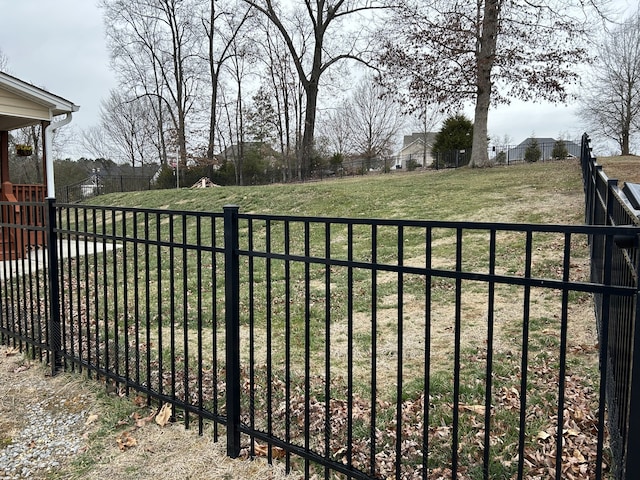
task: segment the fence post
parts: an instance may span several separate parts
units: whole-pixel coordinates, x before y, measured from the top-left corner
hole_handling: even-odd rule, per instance
[[[239,207],[234,205],[225,205],[224,210],[224,238],[225,260],[225,288],[226,374],[227,448],[227,456],[234,458],[238,457],[240,453],[240,352],[239,292],[238,219]]]
[[[54,204],[56,199],[52,198],[47,198],[48,219],[47,220],[47,263],[49,290],[49,300],[48,339],[51,356],[50,360],[52,376],[62,371],[63,364],[62,359],[61,319],[60,312],[60,282],[58,264],[58,245],[56,227],[56,210]]]

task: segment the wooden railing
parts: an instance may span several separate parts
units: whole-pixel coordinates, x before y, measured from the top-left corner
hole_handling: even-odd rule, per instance
[[[3,182],[0,191],[0,201],[9,202],[16,205],[3,205],[0,212],[3,223],[12,225],[33,226],[44,226],[44,212],[41,206],[29,202],[44,202],[46,189],[45,185],[27,185],[21,184],[15,185],[10,182]],[[5,260],[16,258],[23,258],[30,247],[45,245],[45,237],[41,231],[26,230],[21,228],[4,226],[0,231],[0,259]]]

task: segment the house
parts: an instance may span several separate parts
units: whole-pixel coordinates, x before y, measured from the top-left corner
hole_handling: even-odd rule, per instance
[[[242,150],[244,155],[257,153],[261,158],[271,164],[275,163],[278,157],[278,153],[267,143],[263,142],[251,141],[253,142],[242,142]],[[235,162],[239,154],[240,149],[238,144],[234,144],[222,150],[222,152],[216,156],[222,160]]]
[[[541,152],[541,160],[553,159],[553,150],[557,140],[551,137],[541,138],[529,137],[516,146],[507,149],[505,162],[508,163],[524,161],[526,151],[531,142],[535,140]],[[567,140],[562,140],[570,157],[580,157],[580,144],[573,141]]]
[[[431,150],[435,140],[436,133],[430,132],[422,133],[414,133],[410,135],[405,135],[403,139],[403,146],[395,157],[394,168],[399,169],[407,169],[407,165],[411,162],[415,162],[414,166],[427,167],[433,163],[434,159],[431,153]]]
[[[51,142],[54,131],[70,122],[72,118],[72,113],[78,111],[79,107],[70,101],[34,86],[8,74],[0,72],[0,176],[1,182],[0,201],[15,203],[15,206],[3,206],[0,210],[0,221],[5,224],[20,224],[39,227],[45,223],[39,208],[32,205],[19,205],[20,202],[43,202],[46,196],[54,199],[55,193],[53,162]],[[40,124],[42,129],[43,145],[43,168],[45,183],[37,185],[14,185],[11,181],[9,167],[9,132],[21,128]],[[2,227],[0,231],[0,260],[15,258],[22,258],[31,246],[43,245],[45,241],[42,231],[28,230],[12,227]],[[32,146],[28,145],[16,146],[16,155],[27,156],[32,154]]]

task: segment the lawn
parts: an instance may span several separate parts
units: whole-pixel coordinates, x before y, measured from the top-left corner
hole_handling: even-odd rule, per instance
[[[433,278],[427,285],[421,275],[404,275],[402,296],[397,290],[398,275],[361,269],[311,267],[307,272],[303,265],[277,260],[253,259],[253,276],[242,276],[242,356],[245,363],[253,346],[255,373],[251,409],[259,411],[275,406],[276,435],[296,437],[303,433],[305,404],[313,398],[312,448],[321,452],[330,447],[333,459],[340,460],[350,425],[355,459],[365,449],[370,430],[381,430],[376,458],[381,474],[391,475],[389,460],[395,446],[397,379],[401,377],[404,418],[403,443],[409,476],[421,458],[411,442],[422,442],[423,412],[429,410],[429,466],[436,475],[450,459],[454,341],[457,290],[462,290],[460,309],[461,366],[460,389],[461,414],[460,447],[461,478],[477,478],[482,451],[484,387],[486,383],[488,285],[483,282]],[[582,224],[583,194],[578,161],[563,161],[490,168],[431,171],[346,178],[308,184],[168,190],[105,195],[90,200],[92,205],[209,212],[220,212],[225,204],[239,205],[241,213],[334,217],[520,223]],[[492,464],[492,478],[510,478],[516,466],[523,317],[528,318],[529,362],[526,463],[529,473],[544,474],[554,450],[553,442],[561,309],[561,293],[552,290],[504,285],[495,288],[495,331],[493,335]],[[197,308],[179,306],[199,289],[191,284],[196,265],[215,263],[215,256],[180,258],[167,246],[148,251],[139,246],[137,263],[118,269],[116,285],[104,289],[105,297],[157,287],[155,280],[168,271],[176,275],[151,297],[149,319],[165,318],[142,328],[151,337],[177,338],[180,360],[171,368],[181,371],[185,357],[192,366],[199,347],[211,352],[213,339],[224,337],[214,306],[224,297],[221,285],[213,285]],[[578,472],[593,459],[594,394],[597,390],[597,356],[594,321],[588,295],[573,294],[569,310],[569,384],[571,407],[567,418],[572,434],[565,439]],[[380,227],[378,248],[373,253],[369,230],[332,228],[328,233],[322,224],[308,228],[313,252],[330,251],[332,258],[347,256],[345,239],[353,238],[353,258],[369,260],[374,253],[384,263],[425,266],[424,229],[403,230],[403,258],[398,258],[398,229]],[[557,279],[562,272],[562,235],[534,234],[532,276]],[[496,252],[496,273],[522,277],[525,234],[498,232]],[[462,261],[465,271],[487,273],[490,239],[486,231],[464,231]],[[98,226],[119,233],[149,230],[167,236],[166,218],[128,215],[98,218]],[[446,270],[455,267],[455,228],[437,228],[432,231],[432,267]],[[258,246],[275,251],[284,248],[285,226],[257,222],[240,224],[243,235],[251,229]],[[571,279],[580,281],[588,278],[588,252],[586,238],[572,237]],[[300,379],[309,378],[308,396],[296,388],[286,397],[283,383],[269,377]],[[113,302],[98,299],[90,309],[104,322],[113,312]],[[353,378],[354,413],[348,418],[344,403],[348,376]],[[176,236],[194,238],[194,220],[173,224]],[[291,250],[302,249],[303,230],[289,232]],[[170,299],[176,289],[175,306],[167,316],[157,298]],[[424,396],[425,354],[429,359],[429,399]],[[427,327],[424,305],[425,287],[431,297],[430,323]],[[328,420],[337,440],[325,440],[324,420]],[[113,253],[125,265],[125,247]],[[304,335],[308,335],[309,359],[304,355]],[[331,364],[330,381],[325,383],[327,361]],[[303,303],[309,293],[314,301],[310,308]],[[202,324],[196,311],[213,320]],[[398,359],[398,342],[403,342],[402,358]],[[292,299],[289,307],[282,304],[286,294]],[[258,428],[271,428],[261,418]],[[374,342],[378,357],[370,358]],[[98,261],[106,263],[113,263],[106,255]],[[311,324],[305,325],[305,307]],[[165,366],[177,360],[166,357]],[[204,332],[205,341],[193,333]],[[371,468],[364,459],[360,468]],[[335,403],[326,402],[327,393]]]
[[[345,217],[386,218],[395,219],[551,223],[581,223],[582,215],[579,205],[583,200],[580,171],[577,161],[564,161],[479,169],[442,170],[342,178],[316,183],[275,185],[255,187],[223,187],[204,190],[198,189],[165,190],[115,194],[97,197],[87,202],[92,204],[201,211],[221,211],[225,204],[238,204],[242,213]]]

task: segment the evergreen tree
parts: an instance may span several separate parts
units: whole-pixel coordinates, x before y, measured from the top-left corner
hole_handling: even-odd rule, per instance
[[[541,158],[541,150],[536,139],[532,137],[525,151],[524,155],[524,159],[527,163],[531,163],[536,162]]]
[[[568,151],[564,141],[560,139],[554,143],[554,146],[552,152],[552,158],[557,159],[563,159],[567,157],[568,155]]]
[[[432,150],[435,153],[441,153],[456,150],[466,150],[471,148],[473,132],[473,123],[463,115],[459,114],[450,117],[446,119],[441,130],[437,133]]]

